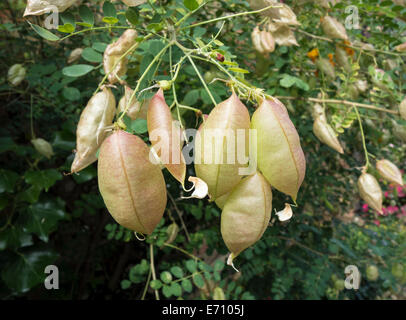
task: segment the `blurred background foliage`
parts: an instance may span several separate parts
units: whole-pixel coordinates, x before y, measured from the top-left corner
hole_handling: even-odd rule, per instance
[[[307,161],[307,172],[292,219],[283,223],[273,217],[270,226],[260,241],[240,255],[235,262],[240,274],[225,265],[227,250],[220,236],[220,208],[206,200],[178,200],[184,194],[178,183],[164,170],[169,196],[166,214],[153,234],[145,241],[138,241],[133,233],[116,224],[106,210],[97,185],[97,164],[93,164],[78,175],[68,175],[75,146],[75,132],[80,113],[103,77],[102,54],[107,45],[122,32],[115,29],[83,33],[59,42],[46,41],[36,34],[22,17],[26,1],[6,1],[0,3],[0,106],[0,298],[5,299],[156,299],[155,290],[164,299],[405,299],[406,277],[406,190],[378,180],[385,193],[384,214],[379,216],[359,199],[356,184],[364,158],[358,123],[352,117],[348,106],[341,104],[326,104],[328,118],[338,132],[346,154],[340,155],[318,141],[312,131],[311,103],[305,98],[316,97],[322,90],[328,98],[350,100],[396,110],[406,90],[405,56],[393,55],[393,48],[406,40],[405,7],[396,2],[374,0],[337,2],[327,9],[318,1],[285,1],[295,12],[301,24],[294,32],[300,47],[279,47],[267,57],[259,56],[253,49],[250,38],[251,31],[263,19],[258,14],[227,20],[218,39],[223,44],[217,49],[249,72],[244,79],[269,93],[282,98],[299,133]],[[349,73],[335,66],[337,78],[330,82],[319,74],[307,53],[318,47],[321,58],[335,53],[335,44],[316,37],[323,37],[319,18],[328,13],[344,23],[346,17],[345,8],[351,4],[358,7],[360,18],[360,29],[346,30],[354,43],[369,43],[381,52],[354,51],[357,63]],[[398,132],[406,123],[395,115],[360,108],[368,151],[377,157],[389,159],[405,169],[405,135]],[[131,20],[144,36],[171,15],[180,18],[187,9],[182,1],[154,1],[131,10]],[[177,95],[182,104],[199,108],[204,113],[209,113],[213,105],[191,65],[185,63],[176,82]],[[164,44],[158,37],[143,43],[131,57],[126,80],[133,88],[139,76]],[[212,1],[186,21],[190,23],[251,10],[246,1]],[[183,31],[183,43],[191,48],[199,41],[206,43],[217,33],[221,24],[213,23]],[[362,276],[359,290],[344,290],[344,270],[347,265],[357,265]],[[43,286],[45,265],[57,265],[60,272],[60,290],[46,290]],[[382,68],[393,81],[389,90],[381,90],[372,82],[370,66]],[[28,70],[24,80],[19,86],[11,86],[6,79],[9,66],[20,63]],[[158,79],[169,79],[169,62],[166,54],[157,70],[148,75],[142,87],[150,86]],[[54,154],[49,160],[40,155],[29,141],[36,136],[52,143]],[[94,14],[95,26],[105,26],[103,1],[81,1]],[[85,73],[82,66],[75,75],[69,74],[67,59],[75,48],[84,48],[80,59],[73,64],[90,66]],[[197,67],[207,81],[225,75],[205,63],[196,61]],[[217,81],[208,85],[218,103],[230,94],[223,82]],[[62,15],[61,26],[71,20],[79,31],[80,9],[74,6]],[[118,25],[128,26],[126,6],[117,0],[113,6]],[[348,86],[355,79],[367,80],[368,90],[354,98]],[[188,128],[196,128],[199,120],[193,111],[182,109],[182,118]],[[282,193],[273,190],[273,207],[280,211],[288,200]],[[131,126],[134,132],[146,138],[145,122]],[[42,25],[43,17],[29,17],[32,23]],[[117,100],[123,93],[123,87],[114,90]],[[156,279],[152,279],[151,260],[155,264]],[[167,93],[168,106],[174,97]],[[193,174],[193,166],[189,166],[187,174]],[[53,31],[61,37],[67,33]],[[250,114],[255,108],[248,103]],[[182,55],[174,49],[174,57]]]

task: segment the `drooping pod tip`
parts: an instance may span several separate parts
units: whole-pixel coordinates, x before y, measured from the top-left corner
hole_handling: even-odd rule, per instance
[[[232,267],[236,272],[241,272],[234,266],[233,261],[234,260],[236,256],[235,257],[234,253],[230,253],[227,259],[227,265]]]

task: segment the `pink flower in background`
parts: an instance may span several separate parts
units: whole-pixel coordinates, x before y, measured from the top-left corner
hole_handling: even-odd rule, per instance
[[[404,188],[402,186],[398,186],[397,189],[398,196],[399,198],[404,197],[406,196],[406,194]]]
[[[401,211],[402,215],[405,215],[406,217],[406,205],[405,205],[401,207]]]
[[[383,207],[382,210],[382,214],[383,216],[387,216],[388,215],[388,211],[386,207]]]
[[[399,208],[396,206],[389,206],[385,208],[383,208],[383,211],[386,211],[387,214],[392,214],[399,211]]]
[[[372,222],[378,226],[380,226],[380,221],[378,220],[374,220],[374,222]]]
[[[368,212],[369,209],[368,204],[366,204],[366,203],[362,205],[362,212]]]
[[[385,191],[384,194],[384,196],[386,199],[389,195],[389,191]]]

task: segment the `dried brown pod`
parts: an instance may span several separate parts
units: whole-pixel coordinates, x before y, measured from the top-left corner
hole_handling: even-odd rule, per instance
[[[149,158],[149,148],[141,138],[118,129],[103,142],[100,151],[98,165],[98,179],[99,189],[108,210],[114,219],[121,225],[138,233],[147,234],[151,234],[162,217],[166,206],[167,199],[165,182],[161,171],[159,167],[151,162]]]
[[[323,118],[319,117],[317,118],[316,118],[313,124],[313,132],[318,139],[323,143],[327,145],[341,154],[345,153],[344,152],[338,139],[332,127]]]
[[[406,42],[404,43],[403,43],[395,47],[395,50],[399,52],[405,52],[406,50]]]
[[[54,155],[53,149],[51,144],[47,141],[41,138],[34,138],[36,139],[32,139],[31,142],[36,150],[37,150],[37,152],[49,159]]]
[[[172,175],[184,186],[184,184],[186,173],[186,166],[184,157],[182,153],[182,133],[179,127],[174,122],[168,105],[166,104],[162,89],[160,89],[149,102],[147,117],[147,121],[149,136],[152,146],[156,152],[161,161]]]
[[[281,46],[299,46],[299,45],[296,40],[295,36],[292,30],[289,26],[281,24],[272,23],[268,23],[268,31],[271,32],[272,36],[273,36],[276,43],[277,44]]]
[[[259,240],[267,228],[270,220],[272,208],[272,198],[271,187],[264,177],[260,173],[256,173],[241,180],[232,191],[225,204],[221,216],[221,231],[222,237],[231,254],[227,264],[231,265],[233,259],[239,255],[242,251],[251,246]]]
[[[377,180],[370,174],[366,173],[362,173],[358,180],[358,187],[361,198],[370,206],[381,214],[382,210],[382,191]]]
[[[127,69],[128,59],[128,55],[120,60],[121,56],[128,51],[132,47],[136,45],[137,32],[133,29],[127,29],[121,36],[117,41],[109,45],[106,49],[103,56],[103,64],[105,73],[109,74],[108,79],[111,84],[112,84],[120,80],[122,76],[126,75]],[[113,66],[117,63],[116,67]]]
[[[390,161],[386,159],[383,159],[376,162],[376,168],[381,177],[385,179],[387,181],[402,186],[404,185],[403,181],[402,174],[396,165]]]
[[[248,131],[250,124],[250,119],[248,111],[246,107],[239,99],[234,92],[228,99],[218,104],[210,113],[196,136],[195,147],[195,168],[197,176],[207,183],[211,200],[215,200],[219,197],[227,193],[241,180],[242,176],[239,169],[248,166],[239,159],[239,154],[244,153],[248,148],[248,144],[244,139],[244,147],[239,142],[238,136],[249,137]]]
[[[322,18],[321,25],[324,32],[327,36],[333,39],[337,39],[348,40],[348,35],[347,35],[345,27],[338,21],[334,18],[330,16],[324,16],[326,17]]]
[[[406,99],[405,97],[399,105],[399,113],[402,119],[406,120]]]
[[[24,16],[31,15],[41,15],[53,11],[56,6],[57,9],[59,14],[60,13],[64,11],[74,4],[74,3],[78,1],[79,0],[28,0],[27,3],[26,10],[25,8]]]
[[[257,163],[259,169],[271,185],[280,191],[290,196],[296,201],[297,194],[305,175],[306,164],[304,154],[300,144],[300,139],[296,129],[290,119],[287,111],[281,102],[276,100],[264,100],[253,114],[251,122],[251,128],[257,130],[257,139],[258,143],[257,150]]]
[[[116,110],[116,102],[113,94],[109,88],[105,87],[103,90],[94,95],[89,101],[87,105],[81,114],[76,133],[76,154],[71,169],[71,173],[75,173],[78,172],[97,160],[96,154],[97,150],[107,135],[106,127],[111,126]]]

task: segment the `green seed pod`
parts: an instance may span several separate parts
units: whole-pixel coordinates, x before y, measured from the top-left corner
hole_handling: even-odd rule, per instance
[[[230,192],[228,193],[223,195],[219,197],[215,200],[216,205],[221,209],[223,209],[226,202],[230,194]]]
[[[272,195],[270,185],[260,173],[255,174],[242,179],[232,191],[224,206],[221,216],[221,232],[224,242],[231,253],[229,263],[244,250],[251,246],[259,240],[267,228],[270,220],[272,207]]]
[[[377,180],[372,175],[367,173],[363,173],[358,180],[358,187],[361,198],[371,207],[376,210],[380,213],[382,212],[382,191]]]
[[[237,155],[242,153],[241,151],[242,147],[238,138],[242,133],[246,133],[244,138],[249,138],[248,131],[250,124],[250,120],[248,111],[246,107],[239,99],[234,92],[231,97],[217,105],[210,113],[196,136],[195,149],[195,168],[197,176],[207,183],[211,200],[215,200],[219,197],[227,193],[241,180],[242,176],[239,169],[248,165],[240,162]],[[243,152],[248,149],[248,143],[245,143]],[[235,147],[231,152],[228,147]]]
[[[108,210],[114,219],[122,226],[139,233],[146,234],[151,234],[162,217],[166,206],[167,199],[165,182],[160,168],[149,161],[149,148],[140,138],[124,131],[119,130],[110,135],[103,143],[100,149],[98,164],[98,179],[99,189]]]
[[[369,265],[366,269],[366,276],[369,281],[376,281],[379,277],[379,272],[378,268],[374,265]]]
[[[336,78],[334,68],[329,61],[329,60],[322,58],[320,58],[316,60],[316,65],[317,67],[328,79],[333,80]]]
[[[129,118],[133,120],[137,119],[140,112],[141,108],[143,108],[145,103],[143,104],[140,102],[136,100],[135,95],[133,98],[129,103],[131,97],[133,93],[133,91],[130,87],[126,86],[125,87],[125,91],[124,96],[120,99],[117,110],[117,115],[125,111],[127,104],[130,104],[128,108],[126,113]]]
[[[340,291],[344,290],[345,286],[345,284],[344,280],[340,279],[337,279],[334,283],[335,290],[336,288],[339,292]]]
[[[322,18],[321,26],[325,34],[332,39],[337,39],[348,40],[348,35],[347,35],[345,27],[339,22],[334,18],[329,16],[324,16],[326,17]]]
[[[218,287],[216,287],[213,292],[213,300],[226,300],[224,292],[222,288]]]
[[[342,47],[338,46],[336,46],[335,57],[338,65],[343,68],[346,72],[351,72],[352,70],[352,69],[349,57],[346,51]]]
[[[81,56],[83,51],[83,48],[77,48],[73,50],[68,57],[67,62],[69,64],[73,63],[80,59]]]
[[[403,182],[402,175],[400,171],[397,166],[390,161],[385,159],[381,160],[378,160],[376,164],[376,168],[380,175],[388,182],[397,184],[401,186],[403,186]]]
[[[37,139],[32,139],[31,142],[36,150],[37,150],[37,152],[49,159],[54,155],[53,149],[50,143],[47,141],[41,138],[35,138]]]
[[[147,117],[147,121],[149,136],[152,146],[157,154],[161,161],[172,175],[176,179],[184,186],[184,184],[186,173],[186,166],[184,157],[182,153],[182,147],[183,143],[182,138],[182,133],[179,127],[174,124],[170,110],[167,104],[166,104],[162,89],[160,89],[149,102]]]
[[[403,265],[400,263],[394,263],[392,266],[391,272],[394,277],[400,279],[403,277],[403,273],[404,269]]]
[[[405,97],[399,105],[399,112],[402,119],[406,120],[406,99]]]
[[[26,69],[20,64],[13,64],[8,71],[8,79],[9,83],[13,86],[17,86],[25,79],[26,73]]]
[[[59,13],[63,12],[71,6],[76,2],[78,2],[78,0],[28,0],[27,2],[27,6],[24,13],[24,16],[31,15],[41,15],[47,13],[54,10],[54,7],[56,7]]]
[[[179,230],[179,226],[174,222],[170,225],[169,225],[166,231],[168,238],[165,243],[167,244],[171,244],[176,238],[178,234]]]
[[[345,153],[344,152],[338,139],[332,127],[325,121],[321,118],[319,117],[314,121],[313,128],[313,132],[318,139],[323,143],[327,145],[341,154]]]
[[[114,66],[123,54],[127,52],[132,46],[136,44],[137,32],[133,29],[127,29],[121,36],[117,41],[109,45],[104,52],[103,61],[104,70],[106,74],[109,74],[108,79],[111,84],[112,84],[120,80],[120,78],[126,74],[127,70],[128,59],[128,55],[119,62],[113,71]]]
[[[304,155],[300,143],[300,139],[296,129],[290,119],[285,106],[275,98],[274,100],[264,100],[253,114],[251,122],[251,128],[257,130],[257,139],[258,143],[257,148],[257,161],[259,169],[271,185],[280,191],[291,196],[295,202],[297,194],[305,175],[306,164]]]
[[[78,172],[97,160],[96,153],[106,136],[106,127],[111,126],[116,111],[114,95],[109,88],[105,87],[90,99],[86,107],[82,112],[80,118],[76,133],[76,154],[71,169],[71,173],[75,173]]]

